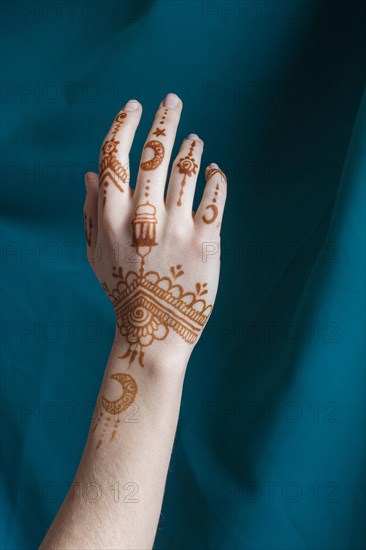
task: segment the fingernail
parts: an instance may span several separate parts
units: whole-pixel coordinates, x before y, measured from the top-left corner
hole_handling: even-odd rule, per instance
[[[85,184],[86,188],[88,188],[88,184],[92,184],[97,182],[98,180],[98,175],[92,172],[87,172],[85,175]]]
[[[200,140],[201,141],[198,135],[194,134],[189,134],[187,137],[187,139],[198,140]]]
[[[132,99],[128,101],[124,107],[123,110],[129,112],[136,111],[138,108],[139,104],[137,100]]]
[[[179,103],[179,99],[178,96],[172,93],[169,93],[166,97],[163,103],[165,107],[170,108],[168,109],[173,109],[177,107]]]
[[[213,168],[218,169],[219,167],[216,163],[212,163],[206,168],[208,169]]]

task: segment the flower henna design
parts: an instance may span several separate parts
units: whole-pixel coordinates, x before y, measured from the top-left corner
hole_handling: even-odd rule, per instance
[[[99,167],[99,187],[103,186],[103,207],[105,206],[107,195],[107,189],[110,183],[114,184],[120,192],[125,192],[121,184],[122,183],[126,183],[128,176],[127,171],[117,158],[119,141],[115,139],[120,128],[127,116],[127,113],[123,112],[118,114],[115,120],[115,124],[111,135],[111,139],[105,142],[102,148],[102,155]]]
[[[144,148],[145,149],[149,148],[153,150],[154,154],[153,158],[147,161],[142,162],[140,166],[142,170],[147,171],[155,170],[162,162],[164,158],[165,151],[163,143],[159,141],[155,140],[150,140],[152,141],[147,142]]]
[[[93,430],[94,433],[102,421],[103,425],[101,435],[96,447],[98,449],[102,444],[104,436],[110,428],[110,425],[113,417],[113,429],[110,438],[111,442],[114,438],[121,421],[119,417],[120,413],[128,409],[134,402],[137,392],[137,383],[131,375],[124,373],[115,373],[109,377],[119,383],[123,391],[121,396],[114,400],[109,400],[103,394],[101,398],[101,407],[97,415],[97,416]]]
[[[155,342],[164,340],[172,329],[187,343],[194,344],[203,328],[207,322],[212,310],[212,305],[208,305],[203,297],[207,293],[206,284],[197,283],[194,292],[187,292],[177,281],[184,273],[181,265],[171,266],[169,275],[162,276],[156,271],[145,272],[144,263],[145,258],[157,244],[156,239],[156,230],[157,220],[155,207],[148,202],[138,206],[132,222],[133,235],[132,244],[140,258],[140,267],[138,272],[132,271],[124,273],[121,267],[114,267],[112,275],[118,281],[116,286],[111,292],[105,284],[103,285],[115,309],[119,332],[126,340],[129,345],[128,350],[121,358],[129,358],[129,367],[137,359],[140,366],[144,367],[144,349]]]
[[[92,223],[92,219],[85,214],[84,215],[84,222],[85,234],[88,247],[90,247],[92,243],[92,227],[93,227]]]
[[[188,154],[184,157],[180,159],[177,165],[180,174],[183,174],[183,177],[177,203],[178,207],[182,205],[182,198],[184,193],[184,189],[186,182],[186,178],[191,176],[196,173],[198,166],[193,157],[193,153],[196,143],[197,142],[193,141],[190,147]]]

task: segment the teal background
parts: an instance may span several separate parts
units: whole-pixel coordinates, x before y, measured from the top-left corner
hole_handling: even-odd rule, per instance
[[[364,38],[365,8],[362,2],[313,1],[245,2],[156,1],[116,2],[29,2],[2,2],[2,269],[2,347],[2,550],[37,548],[60,505],[79,461],[113,335],[113,310],[85,260],[82,209],[85,191],[82,174],[96,166],[100,144],[116,112],[132,96],[142,101],[144,112],[131,158],[135,174],[141,148],[158,103],[169,90],[181,95],[185,106],[176,146],[191,131],[205,140],[204,164],[216,161],[229,175],[229,193],[224,223],[221,283],[213,316],[190,362],[156,545],[160,549],[249,549],[253,550],[360,549],[365,547],[364,516],[365,278],[365,163]],[[201,174],[197,192],[201,194],[204,183]]]

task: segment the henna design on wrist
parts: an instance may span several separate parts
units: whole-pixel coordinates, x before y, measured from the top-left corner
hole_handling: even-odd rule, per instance
[[[124,192],[122,184],[127,182],[128,176],[127,171],[117,158],[119,141],[115,139],[118,132],[121,126],[124,122],[127,116],[127,113],[123,112],[117,115],[115,119],[115,124],[110,139],[105,142],[102,147],[102,154],[99,166],[99,187],[103,186],[103,207],[105,206],[107,195],[107,189],[110,183],[114,184],[120,192]]]
[[[141,163],[140,168],[145,171],[149,171],[154,170],[161,164],[164,158],[165,151],[163,143],[159,141],[155,140],[150,140],[152,141],[147,142],[144,148],[145,149],[149,148],[153,150],[154,154],[153,158],[147,161]]]
[[[180,159],[177,165],[180,174],[183,174],[183,177],[177,202],[177,206],[182,206],[182,199],[184,192],[184,188],[186,184],[186,178],[191,176],[196,173],[198,166],[193,157],[193,153],[196,143],[194,140],[191,144],[188,154]]]
[[[155,206],[147,202],[137,207],[132,223],[133,236],[132,245],[140,259],[140,267],[138,272],[132,271],[124,273],[122,268],[114,266],[112,275],[117,281],[117,285],[111,292],[106,284],[103,285],[115,309],[118,329],[129,345],[127,352],[119,358],[129,358],[129,366],[137,359],[140,366],[144,366],[144,349],[156,341],[164,340],[168,335],[171,329],[189,344],[194,344],[212,312],[212,305],[208,305],[203,297],[207,292],[207,283],[202,284],[197,283],[194,292],[187,292],[177,281],[184,273],[182,265],[171,266],[169,275],[162,276],[156,271],[145,271],[144,265],[146,257],[158,243],[156,241],[156,230],[157,222]]]
[[[84,226],[86,239],[88,247],[90,247],[92,243],[92,226],[93,228],[92,222],[92,218],[87,216],[88,215],[84,214]]]
[[[121,422],[119,415],[133,404],[136,396],[138,387],[136,382],[132,376],[128,374],[118,372],[110,376],[110,378],[116,380],[121,386],[123,391],[121,396],[114,400],[107,399],[103,393],[101,397],[101,406],[98,412],[94,427],[92,432],[95,432],[99,424],[103,422],[102,431],[98,442],[96,448],[97,449],[101,446],[104,436],[110,428],[111,421],[113,420],[113,429],[110,438],[110,443],[114,438]]]

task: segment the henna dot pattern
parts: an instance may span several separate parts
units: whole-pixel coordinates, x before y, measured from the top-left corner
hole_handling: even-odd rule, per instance
[[[123,186],[122,184],[126,183],[128,176],[126,169],[117,158],[119,141],[116,138],[117,133],[127,117],[127,113],[123,112],[117,115],[115,119],[115,123],[111,134],[111,138],[104,143],[102,149],[101,160],[99,166],[99,187],[103,186],[103,206],[104,208],[107,198],[107,190],[110,183],[112,183],[120,192],[124,192]]]
[[[177,206],[182,206],[182,200],[184,193],[184,188],[186,184],[186,178],[190,177],[194,174],[196,174],[198,166],[193,157],[193,153],[196,143],[194,140],[191,144],[188,154],[184,157],[180,159],[177,165],[180,174],[184,175],[181,183],[179,195],[177,201]]]
[[[119,416],[122,412],[128,409],[134,402],[137,392],[137,383],[131,375],[119,372],[111,375],[111,377],[109,377],[119,383],[123,391],[121,396],[114,400],[107,399],[103,394],[101,398],[101,410],[99,410],[93,432],[97,429],[98,425],[102,422],[102,431],[96,448],[98,449],[101,445],[104,437],[108,430],[110,431],[110,425],[113,418],[113,429],[110,438],[111,442],[114,438],[121,422]]]
[[[133,364],[136,359],[142,368],[144,364],[144,349],[155,342],[165,340],[171,329],[182,338],[187,344],[194,344],[208,320],[212,310],[212,305],[207,304],[203,296],[207,295],[207,283],[196,283],[194,291],[188,291],[178,282],[184,273],[183,268],[181,264],[171,266],[168,275],[162,275],[156,271],[145,271],[144,262],[146,257],[158,244],[156,240],[156,228],[157,222],[155,206],[147,202],[137,207],[132,223],[133,236],[132,245],[140,259],[140,267],[138,272],[132,271],[124,272],[122,268],[114,266],[112,276],[118,281],[116,286],[111,292],[106,284],[103,285],[115,309],[118,329],[129,345],[127,352],[119,358],[129,360],[129,365]]]
[[[167,116],[168,112],[168,109],[164,109],[163,114],[159,122],[159,124],[163,125],[165,124],[165,120]],[[163,130],[164,132],[166,131],[164,130]]]
[[[215,203],[217,203],[217,199],[220,189],[219,183],[217,183],[215,187],[214,195],[212,199],[212,204],[207,205],[204,209],[210,212],[210,215],[203,214],[202,218],[203,222],[207,224],[211,224],[215,221],[218,216],[219,212],[218,208]],[[216,168],[213,168],[206,171],[206,179],[207,181],[215,175],[220,173],[221,183],[226,181],[226,177],[224,173],[220,169]]]
[[[147,142],[144,148],[145,149],[149,148],[153,150],[154,154],[153,158],[147,161],[142,162],[140,166],[142,170],[147,171],[155,170],[162,162],[164,158],[165,151],[163,143],[159,141],[155,140],[150,140],[152,141]]]

